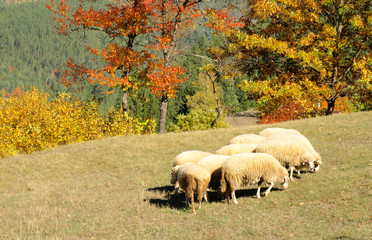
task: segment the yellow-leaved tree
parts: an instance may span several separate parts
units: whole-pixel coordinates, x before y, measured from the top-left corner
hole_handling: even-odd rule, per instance
[[[242,20],[245,25],[242,29],[225,32],[233,47],[237,49],[236,54],[238,58],[238,68],[251,76],[251,81],[246,81],[242,87],[246,90],[252,89],[251,82],[264,81],[270,81],[271,86],[264,89],[260,89],[261,93],[255,92],[260,96],[272,96],[276,92],[269,92],[284,86],[294,86],[300,90],[310,92],[296,95],[301,98],[309,96],[309,101],[315,101],[314,92],[327,103],[326,115],[333,113],[336,100],[341,97],[350,96],[357,94],[371,96],[372,90],[371,82],[372,70],[372,44],[371,40],[372,26],[372,7],[371,1],[359,0],[290,0],[249,0],[246,14]]]

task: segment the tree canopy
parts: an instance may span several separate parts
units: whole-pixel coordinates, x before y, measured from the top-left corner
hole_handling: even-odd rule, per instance
[[[243,29],[226,33],[234,47],[239,49],[237,65],[243,72],[251,73],[252,80],[265,81],[278,86],[292,84],[309,85],[299,89],[303,91],[316,91],[318,95],[325,99],[328,105],[326,113],[331,114],[334,109],[336,99],[363,89],[371,92],[372,60],[371,43],[372,19],[371,2],[363,0],[325,0],[319,1],[311,0],[303,1],[271,0],[255,1],[248,1],[249,9],[243,20],[245,25]],[[246,81],[242,88],[250,89],[250,84],[256,83]]]

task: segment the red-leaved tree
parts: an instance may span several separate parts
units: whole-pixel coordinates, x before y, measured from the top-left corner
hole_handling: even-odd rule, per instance
[[[53,12],[59,33],[68,34],[73,31],[85,31],[89,30],[102,32],[112,39],[111,44],[101,49],[85,46],[95,58],[103,60],[104,66],[97,69],[91,69],[85,65],[77,63],[71,58],[67,63],[68,69],[62,75],[62,82],[67,86],[74,84],[81,84],[84,79],[92,82],[119,89],[123,92],[122,107],[124,112],[129,111],[128,100],[129,91],[135,90],[142,86],[148,87],[161,98],[162,102],[159,127],[159,133],[165,133],[165,127],[168,98],[174,97],[179,84],[183,81],[182,75],[186,70],[174,64],[174,56],[178,53],[177,46],[177,39],[180,31],[190,25],[192,21],[196,19],[197,14],[196,5],[203,0],[136,0],[120,1],[116,4],[107,4],[105,8],[97,9],[90,7],[86,7],[85,1],[81,0],[79,5],[75,6],[68,0],[50,0],[50,4],[46,5],[49,10]]]

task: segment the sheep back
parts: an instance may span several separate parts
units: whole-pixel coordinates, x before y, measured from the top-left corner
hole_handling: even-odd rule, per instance
[[[230,140],[229,144],[259,144],[265,141],[266,139],[267,138],[256,134],[243,134],[235,137]]]
[[[222,155],[226,155],[231,156],[236,154],[245,153],[249,153],[253,152],[258,145],[259,144],[231,144],[222,147],[216,151],[216,154]]]
[[[298,135],[302,135],[299,131],[294,129],[278,128],[267,128],[263,130],[258,134],[261,136],[263,136],[267,138],[272,135],[275,134],[289,134],[287,133]]]
[[[304,145],[300,142],[292,140],[268,140],[257,146],[255,153],[266,153],[273,156],[275,158],[286,168],[291,167],[298,167],[302,166],[306,162],[313,162],[314,160],[311,154]]]
[[[202,158],[213,154],[208,152],[196,150],[190,150],[181,153],[174,158],[173,163],[173,167],[178,165],[182,165],[185,163],[191,162],[194,163],[198,161]]]
[[[321,158],[319,153],[315,151],[314,147],[313,146],[309,140],[305,136],[296,134],[290,134],[292,133],[285,134],[275,133],[268,137],[268,140],[291,140],[301,142],[307,149],[311,153],[314,158],[314,159],[318,164],[322,164]]]
[[[230,157],[225,155],[219,155],[215,154],[213,155],[207,156],[199,160],[197,163],[204,166],[210,173],[211,175],[211,182],[219,182],[221,178],[221,167],[224,161],[225,161]]]

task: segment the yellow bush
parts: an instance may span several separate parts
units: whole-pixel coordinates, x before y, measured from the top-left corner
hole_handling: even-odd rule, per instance
[[[138,119],[128,116],[127,114],[124,119],[122,111],[115,111],[109,114],[108,121],[98,114],[98,104],[92,101],[83,103],[78,100],[71,100],[70,94],[60,94],[56,100],[52,102],[48,102],[48,94],[39,91],[35,88],[28,91],[23,92],[18,96],[14,96],[7,100],[0,98],[0,158],[15,155],[19,153],[28,153],[74,142],[85,141],[118,135],[137,134],[150,134],[155,131],[156,123],[153,119],[142,122]]]
[[[129,135],[148,134],[152,134],[156,129],[156,121],[153,119],[149,119],[144,122],[140,122],[140,120],[136,118],[130,117],[127,113],[123,113],[122,108],[118,111],[111,111],[109,114],[108,119],[105,121],[104,132],[107,137],[119,135]]]
[[[181,114],[177,116],[177,121],[175,124],[171,124],[168,128],[170,131],[174,131],[178,132],[185,131],[204,130],[209,129],[211,128],[211,124],[214,120],[216,118],[217,114],[216,112],[210,112],[204,111],[201,109],[193,109],[186,115]],[[217,121],[215,125],[214,124],[214,128],[225,128],[229,127],[228,122],[227,124],[224,120],[224,116],[221,116]]]

